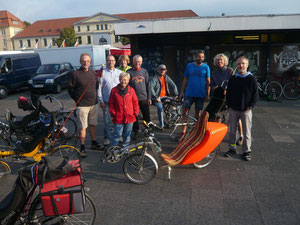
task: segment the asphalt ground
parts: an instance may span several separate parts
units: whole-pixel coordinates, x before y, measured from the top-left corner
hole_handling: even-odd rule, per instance
[[[221,224],[251,224],[255,225],[262,224],[272,225],[277,224],[300,224],[300,136],[300,100],[293,101],[271,102],[260,100],[253,112],[253,123],[252,162],[246,162],[241,159],[240,154],[230,159],[224,157],[223,154],[228,150],[228,136],[223,141],[215,159],[207,168],[197,169],[190,165],[172,168],[172,178],[170,182],[166,178],[166,169],[159,169],[158,173],[152,181],[145,185],[137,185],[129,182],[124,175],[122,168],[123,160],[115,164],[102,163],[101,158],[102,152],[87,150],[88,157],[83,159],[82,166],[86,184],[90,189],[89,193],[92,197],[97,207],[97,213],[96,224],[128,225],[155,224]],[[27,91],[12,94],[1,101],[0,119],[3,119],[7,107],[19,117],[28,114],[17,108],[17,99],[20,95],[29,96]],[[12,169],[12,174],[1,184],[0,199],[4,198],[11,190],[19,168],[28,161],[22,159],[16,162],[6,159]],[[161,141],[163,152],[170,152],[178,143],[169,137],[170,129],[162,131],[155,131],[155,135]],[[73,104],[66,91],[57,95],[67,108],[72,108]],[[98,141],[103,144],[103,123],[101,122],[97,128]],[[151,106],[152,120],[157,123],[156,108]],[[57,106],[53,103],[43,103],[53,111]],[[98,117],[102,117],[101,110]],[[87,140],[88,147],[91,140]]]

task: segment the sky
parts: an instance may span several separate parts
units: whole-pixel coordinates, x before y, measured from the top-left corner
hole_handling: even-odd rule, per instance
[[[1,0],[0,5],[0,10],[7,10],[19,18],[20,20],[32,23],[38,20],[56,19],[61,18],[91,16],[100,12],[103,12],[109,14],[116,14],[140,12],[160,11],[179,10],[186,10],[190,9],[200,16],[221,16],[222,12],[226,15],[248,15],[271,14],[300,14],[300,0],[221,0],[151,0],[147,1],[141,0],[113,0],[109,1],[99,0],[20,0],[13,0],[9,1],[5,0]]]

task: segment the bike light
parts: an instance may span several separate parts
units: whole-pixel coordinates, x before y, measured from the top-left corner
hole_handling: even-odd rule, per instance
[[[28,80],[28,84],[33,84],[33,80]]]

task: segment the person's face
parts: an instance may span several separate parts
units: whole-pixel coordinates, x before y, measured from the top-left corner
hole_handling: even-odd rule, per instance
[[[164,76],[165,75],[167,70],[163,70],[159,69],[158,71],[160,76]]]
[[[120,80],[120,84],[122,88],[126,88],[127,84],[128,86],[129,81],[129,77],[122,77]]]
[[[237,70],[239,74],[243,74],[247,73],[248,63],[249,62],[245,59],[240,59],[236,62],[237,68]]]
[[[126,68],[128,64],[127,62],[128,61],[124,59],[124,61],[123,59],[120,63],[120,65],[122,68]]]
[[[196,60],[197,64],[199,64],[199,65],[203,63],[205,58],[204,53],[199,53],[198,55],[197,53]]]
[[[89,68],[91,62],[91,58],[89,56],[85,55],[83,56],[82,57],[80,62],[82,67],[86,72],[87,70],[88,72]]]
[[[216,63],[218,68],[222,69],[225,65],[225,61],[223,57],[221,57],[217,59],[217,63]]]
[[[142,59],[141,58],[137,58],[133,61],[133,65],[136,69],[140,69],[142,64]]]
[[[106,61],[108,69],[113,69],[115,65],[116,62],[114,57],[113,56],[109,56],[109,58],[108,56]]]

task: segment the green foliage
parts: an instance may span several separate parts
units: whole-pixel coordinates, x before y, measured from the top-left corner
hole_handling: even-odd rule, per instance
[[[71,27],[65,27],[60,33],[60,37],[55,40],[56,43],[58,47],[60,47],[63,41],[64,39],[65,41],[66,47],[73,47],[76,41],[76,38],[74,29]]]
[[[119,38],[120,42],[124,45],[130,44],[130,38],[125,36],[120,36]]]
[[[27,27],[31,25],[31,23],[27,21],[23,21],[23,22],[26,26]]]

